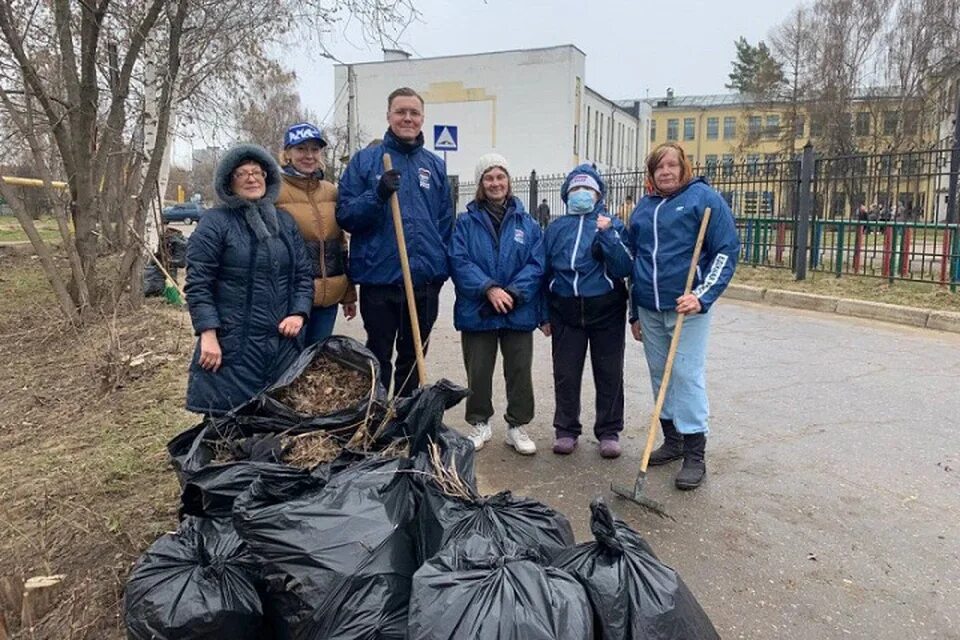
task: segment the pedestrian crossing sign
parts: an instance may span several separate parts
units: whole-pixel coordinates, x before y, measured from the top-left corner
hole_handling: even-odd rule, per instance
[[[434,149],[437,151],[458,151],[458,127],[451,125],[434,125]]]

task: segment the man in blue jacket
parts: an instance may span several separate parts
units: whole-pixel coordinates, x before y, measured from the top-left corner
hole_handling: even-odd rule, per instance
[[[413,372],[415,353],[389,199],[394,192],[398,194],[416,301],[421,336],[425,344],[437,317],[439,292],[448,275],[446,256],[453,230],[453,208],[444,165],[438,157],[423,147],[424,102],[412,88],[395,89],[388,97],[387,119],[389,126],[382,143],[359,151],[351,160],[340,181],[336,218],[340,226],[351,234],[348,270],[350,280],[360,285],[360,312],[367,335],[367,347],[376,355],[381,367],[381,381],[388,390],[393,376],[395,396],[408,396],[419,383]],[[388,152],[393,162],[393,170],[384,172],[383,157]],[[392,363],[394,345],[397,353],[395,371]]]

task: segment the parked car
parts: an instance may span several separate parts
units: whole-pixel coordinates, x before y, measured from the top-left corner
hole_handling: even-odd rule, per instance
[[[163,208],[162,217],[164,223],[175,222],[182,222],[185,224],[191,224],[197,221],[201,217],[205,210],[199,203],[186,202]]]

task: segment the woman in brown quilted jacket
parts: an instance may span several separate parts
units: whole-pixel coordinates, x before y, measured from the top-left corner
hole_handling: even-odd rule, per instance
[[[303,237],[314,268],[314,304],[305,332],[306,346],[331,336],[336,319],[338,304],[342,305],[347,321],[356,316],[356,291],[346,274],[347,252],[347,240],[335,217],[337,186],[324,179],[324,167],[322,150],[327,144],[318,128],[310,123],[298,123],[289,127],[286,132],[280,159],[283,180],[276,206],[289,212],[295,219]]]

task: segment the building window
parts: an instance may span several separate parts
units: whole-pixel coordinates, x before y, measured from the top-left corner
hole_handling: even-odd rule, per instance
[[[729,176],[733,174],[734,164],[734,158],[733,154],[722,154],[721,167],[724,174]]]
[[[602,147],[602,137],[603,133],[602,124],[602,114],[599,112],[595,112],[595,128],[596,130],[594,138],[594,147],[593,160],[600,160],[600,154]]]
[[[765,119],[765,137],[774,138],[778,136],[780,132],[780,115],[767,115]]]
[[[758,175],[759,170],[760,154],[749,154],[746,158],[746,172],[748,176],[754,176]]]
[[[736,137],[736,117],[727,116],[723,120],[723,139],[732,139]]]
[[[883,115],[883,135],[894,135],[896,132],[898,124],[898,112],[894,111],[885,111]]]
[[[695,118],[684,118],[684,141],[691,141],[695,139]]]
[[[758,136],[761,132],[761,116],[748,116],[748,134],[751,136]]]
[[[805,117],[797,115],[795,121],[795,138],[803,138],[805,129]]]
[[[707,120],[707,128],[706,135],[708,140],[714,140],[718,139],[719,135],[719,117],[708,117]]]
[[[650,142],[656,142],[656,120],[652,119],[650,121]]]
[[[591,157],[590,152],[591,130],[591,107],[587,106],[586,128],[585,151],[586,157],[589,158]]]
[[[870,136],[870,112],[862,111],[856,114],[855,127],[855,136]]]
[[[715,177],[717,170],[718,156],[715,154],[706,154],[705,157],[705,171],[706,177],[711,178]]]
[[[904,113],[903,127],[905,135],[917,135],[919,128],[919,112],[915,110],[911,110]]]
[[[678,140],[679,132],[679,119],[668,119],[667,124],[667,141],[674,141]]]
[[[818,137],[822,135],[823,129],[823,121],[821,117],[812,117],[810,124],[810,137]]]

